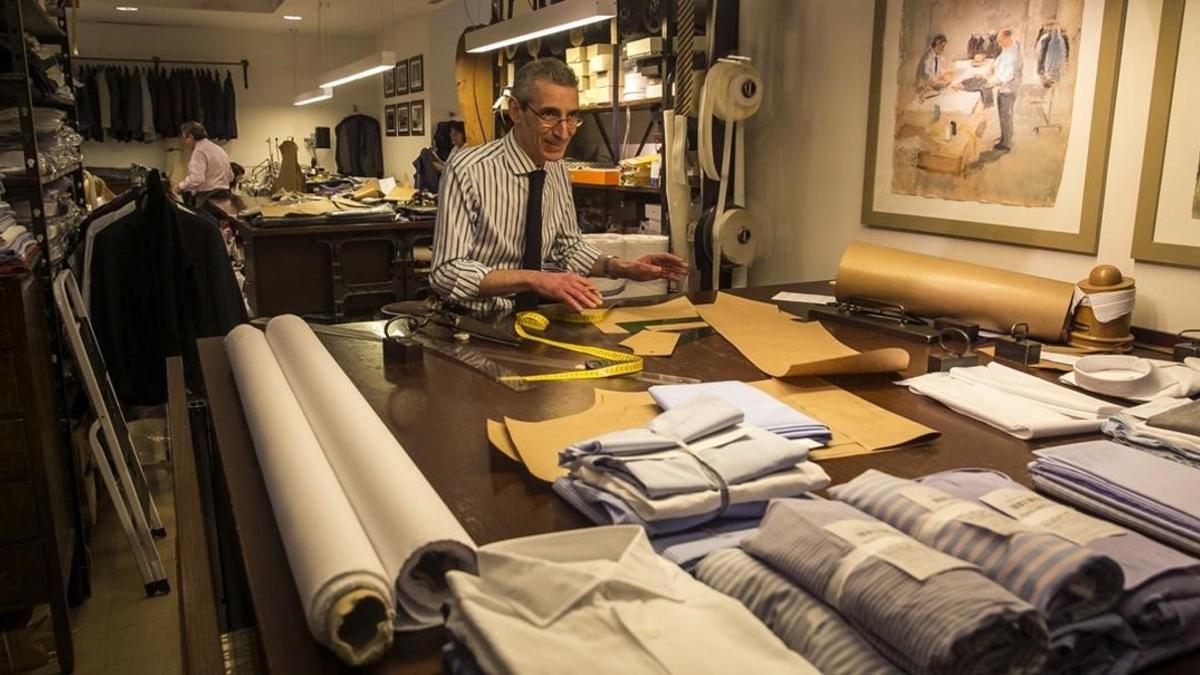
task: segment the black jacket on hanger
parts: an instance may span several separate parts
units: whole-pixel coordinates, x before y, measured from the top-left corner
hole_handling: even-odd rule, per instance
[[[343,119],[336,127],[337,144],[336,149],[336,159],[338,171],[343,174],[368,177],[383,177],[382,143],[379,123],[375,118],[361,114],[354,114]]]
[[[222,89],[222,104],[223,120],[226,133],[226,138],[235,139],[238,137],[238,133],[236,115],[236,90],[231,73],[227,71]]]

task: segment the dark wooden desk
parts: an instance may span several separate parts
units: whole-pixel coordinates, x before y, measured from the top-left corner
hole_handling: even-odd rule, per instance
[[[376,311],[385,304],[401,300],[423,298],[428,292],[425,277],[418,273],[412,249],[426,238],[431,246],[434,223],[432,217],[404,222],[357,222],[342,220],[321,224],[289,225],[239,222],[239,235],[245,251],[245,292],[252,311],[257,317],[293,313],[315,320],[342,321],[377,317]]]
[[[320,337],[478,544],[519,536],[586,526],[588,522],[542,484],[488,445],[485,432],[486,418],[543,419],[579,411],[592,404],[594,382],[544,383],[533,390],[517,394],[449,360],[427,352],[424,363],[406,367],[405,378],[395,385],[384,378],[380,344],[363,339]],[[310,637],[221,341],[214,338],[199,342],[219,462],[226,482],[265,665],[273,673],[341,673],[349,670]],[[869,456],[822,462],[835,483],[843,482],[872,467],[908,477],[960,467],[986,467],[1001,470],[1028,485],[1025,467],[1036,444],[1024,442],[955,413],[933,401],[891,384],[897,377],[889,374],[827,378],[861,397],[943,432],[940,438],[925,445]],[[654,371],[698,377],[706,381],[722,379],[756,380],[765,377],[719,335],[681,346],[671,359],[654,359]],[[367,670],[376,673],[429,673],[441,670],[437,652],[444,639],[441,629],[398,635],[395,646],[382,661]],[[912,353],[912,365],[905,376],[923,373],[929,346],[900,341],[849,326],[829,325],[830,331],[845,343],[860,349],[899,345]],[[563,337],[575,336],[612,344],[589,327],[555,325],[551,330]],[[746,289],[738,294],[765,300],[780,289],[818,291],[824,287],[795,285]],[[1200,665],[1200,656],[1193,656],[1158,671],[1194,672]],[[605,388],[643,390],[642,383],[618,378],[598,383]],[[709,293],[693,297],[697,303],[712,301]],[[1073,439],[1057,438],[1040,444],[1050,445]]]

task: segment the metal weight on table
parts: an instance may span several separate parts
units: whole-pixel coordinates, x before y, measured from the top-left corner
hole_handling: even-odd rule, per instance
[[[1179,341],[1175,345],[1173,351],[1173,360],[1182,362],[1187,358],[1200,358],[1200,329],[1185,329],[1176,335]]]
[[[423,346],[413,338],[421,322],[413,317],[401,315],[392,318],[385,324],[383,332],[383,356],[385,365],[406,365],[423,360]],[[397,327],[394,335],[390,331],[393,325]]]
[[[1030,365],[1040,362],[1042,344],[1028,338],[1029,324],[1021,322],[1013,325],[1010,329],[1010,337],[1001,337],[996,339],[995,348],[995,355],[997,359],[1012,361],[1026,365]]]
[[[942,329],[938,334],[938,344],[944,353],[938,354],[930,354],[927,366],[927,372],[948,372],[951,368],[975,366],[979,364],[979,354],[972,352],[972,341],[969,335],[965,330],[955,327],[948,327]],[[957,349],[951,341],[956,338],[961,341],[962,349]]]

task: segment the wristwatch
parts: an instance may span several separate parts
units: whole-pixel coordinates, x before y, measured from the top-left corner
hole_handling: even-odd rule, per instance
[[[615,279],[612,269],[612,262],[618,257],[610,254],[605,257],[602,269],[604,276],[611,279]]]

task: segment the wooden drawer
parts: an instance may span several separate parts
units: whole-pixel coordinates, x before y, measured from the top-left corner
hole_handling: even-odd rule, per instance
[[[29,480],[0,484],[0,543],[16,541],[33,537],[38,534],[37,510],[33,483]]]
[[[8,353],[0,354],[0,416],[9,416],[20,413],[21,408],[18,384],[17,368],[14,353]]]
[[[23,478],[30,475],[30,461],[27,447],[23,420],[0,420],[0,482],[18,478]]]
[[[37,540],[0,548],[0,610],[31,605],[45,601],[47,585],[45,573],[46,568],[42,558],[41,545]]]

